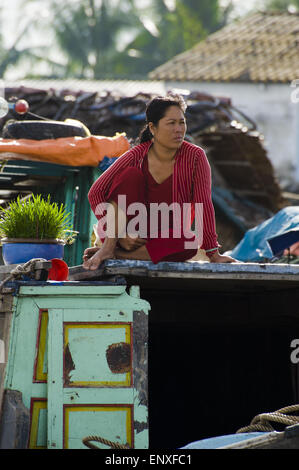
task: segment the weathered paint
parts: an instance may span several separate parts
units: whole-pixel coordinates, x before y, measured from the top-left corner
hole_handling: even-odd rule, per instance
[[[47,379],[47,342],[48,320],[48,310],[39,310],[39,319],[37,336],[36,351],[36,356],[34,366],[34,376],[33,381],[37,383],[46,383]]]
[[[8,362],[6,370],[5,385],[6,390],[19,390],[24,407],[30,411],[30,429],[27,443],[30,448],[86,448],[81,440],[88,435],[96,435],[132,448],[148,448],[148,433],[139,432],[147,427],[147,323],[149,303],[127,294],[125,285],[111,285],[107,283],[92,285],[61,283],[42,283],[35,285],[20,285],[17,293],[13,318]],[[103,443],[99,447],[108,448]],[[139,369],[134,370],[137,364]]]
[[[0,448],[11,449],[23,449],[27,444],[30,425],[30,419],[29,410],[24,405],[22,399],[22,393],[17,390],[6,390],[2,410],[1,419],[0,440]]]
[[[45,449],[47,446],[47,438],[45,430],[47,429],[47,399],[45,398],[35,399],[37,398],[31,398],[30,417],[30,421],[31,425],[30,428],[29,443],[28,447],[32,449]]]
[[[238,279],[243,278],[247,281],[251,279],[263,279],[268,282],[281,279],[297,281],[299,273],[299,265],[289,264],[253,263],[240,262],[227,264],[223,263],[197,262],[162,262],[155,264],[149,261],[131,260],[116,260],[110,259],[105,261],[97,271],[86,271],[80,266],[70,267],[69,279],[74,281],[103,278],[103,275],[112,276],[117,274],[128,276],[132,274],[139,278],[150,277],[159,277],[186,278],[190,277],[198,279],[206,277],[210,279],[220,278],[225,279]]]
[[[96,404],[92,406],[72,405],[64,405],[63,413],[64,439],[63,448],[73,449],[84,448],[82,441],[82,435],[86,436],[91,435],[98,435],[119,444],[127,445],[131,448],[134,448],[133,408],[133,405],[121,404],[113,406],[105,405],[98,405]],[[103,444],[99,444],[99,447],[108,448]]]
[[[112,373],[125,373],[131,371],[131,343],[120,342],[118,343],[114,343],[108,346],[106,353],[106,357],[108,365]]]
[[[115,370],[111,370],[109,363],[110,354],[107,355],[107,350],[116,343],[109,343],[122,339],[126,340],[126,344],[129,348],[131,358],[131,323],[108,322],[104,323],[94,322],[64,322],[64,328],[63,332],[64,342],[64,368],[65,386],[70,387],[93,387],[97,386],[106,387],[123,386],[121,387],[132,386],[132,379],[131,362],[127,371],[119,371],[115,377]],[[113,367],[122,369],[122,358],[118,357]]]

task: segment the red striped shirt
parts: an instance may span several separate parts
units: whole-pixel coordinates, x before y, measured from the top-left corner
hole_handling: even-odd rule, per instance
[[[184,141],[176,154],[173,175],[173,202],[177,202],[181,207],[185,203],[203,203],[203,241],[201,248],[209,250],[219,247],[215,226],[215,214],[211,196],[211,169],[205,153],[203,149],[193,144]],[[95,182],[89,190],[88,197],[91,207],[97,217],[96,211],[97,205],[107,202],[107,197],[114,177],[119,171],[131,166],[132,167],[142,168],[143,159],[147,154],[152,142],[148,141],[134,147],[126,152],[113,163]]]

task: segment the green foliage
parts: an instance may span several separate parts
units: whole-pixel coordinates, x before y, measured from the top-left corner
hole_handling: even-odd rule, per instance
[[[24,17],[21,22],[23,30],[16,33],[14,43],[9,50],[1,50],[1,27],[0,31],[0,76],[4,74],[7,68],[20,62],[30,76],[37,78],[39,73],[34,65],[44,63],[47,71],[44,76],[55,78],[109,79],[146,79],[149,72],[178,54],[190,48],[213,32],[224,26],[233,7],[232,0],[224,7],[220,5],[220,0],[173,0],[173,6],[169,7],[169,0],[152,0],[146,2],[147,6],[137,0],[63,0],[46,0],[19,0]],[[43,44],[48,37],[48,46],[30,47],[19,49],[19,41],[31,31],[42,34]]]
[[[235,0],[223,2],[216,0],[173,0],[171,8],[168,0],[155,0],[147,1],[147,6],[137,0],[63,0],[20,0],[21,6],[20,12],[28,12],[35,11],[35,16],[24,15],[20,30],[16,31],[14,42],[8,50],[4,49],[0,30],[0,77],[5,77],[5,72],[8,68],[20,63],[32,76],[37,77],[35,64],[45,63],[48,71],[45,76],[56,78],[113,79],[146,79],[149,72],[172,58],[176,55],[189,49],[212,33],[226,25],[233,15]],[[286,11],[291,7],[299,9],[299,0],[261,0],[252,7],[252,12],[258,9]],[[34,30],[43,35],[43,40],[48,37],[49,45],[45,46],[20,48],[21,40]],[[60,53],[55,55],[48,53],[56,50]],[[1,25],[1,4],[0,6],[0,27]]]
[[[190,48],[203,39],[210,33],[223,26],[223,17],[218,0],[183,0],[176,0],[174,9],[168,9],[164,0],[156,0],[152,2],[152,7],[145,12],[154,21],[158,34],[152,34],[147,30],[141,31],[127,47],[126,51],[134,50],[138,52],[134,61],[134,67],[145,75],[158,66],[173,58],[176,55]],[[129,75],[130,70],[126,69]],[[130,68],[132,71],[132,66],[130,63]]]
[[[137,0],[64,0],[48,0],[46,7],[51,16],[47,26],[54,31],[57,44],[65,59],[64,69],[57,64],[51,64],[47,53],[44,60],[51,69],[50,76],[94,79],[117,78],[146,78],[148,73],[153,69],[170,59],[175,55],[188,49],[214,31],[223,26],[223,11],[219,6],[219,0],[175,0],[171,9],[167,4],[166,0],[151,0],[146,7]],[[44,5],[42,0],[24,0],[24,4],[40,5]],[[45,23],[40,22],[40,28],[45,27]],[[34,23],[34,27],[39,27],[38,23]],[[154,26],[149,28],[149,22]]]
[[[143,26],[130,0],[115,0],[111,2],[107,0],[90,0],[70,1],[62,3],[55,0],[51,0],[51,8],[53,15],[53,27],[59,47],[67,57],[67,61],[64,77],[93,78],[102,78],[108,75],[112,76],[119,65],[119,61],[122,57],[121,46],[123,33],[128,31],[135,34],[136,30],[140,31]]]
[[[45,239],[59,239],[63,240],[67,243],[73,242],[76,234],[72,229],[69,222],[70,213],[66,213],[63,203],[59,206],[55,203],[51,203],[49,194],[47,199],[43,199],[40,195],[31,195],[31,197],[25,200],[18,199],[14,201],[5,209],[1,208],[0,215],[0,236],[8,238]]]
[[[219,0],[200,0],[200,2],[197,0],[179,0],[176,5],[182,4],[188,12],[190,18],[192,17],[193,20],[196,20],[202,24],[202,26],[206,32],[213,32],[218,29],[221,24],[221,18],[222,12],[219,5]]]
[[[298,11],[299,9],[299,0],[265,0],[265,4],[264,7],[268,10],[287,11],[293,7],[297,8]]]

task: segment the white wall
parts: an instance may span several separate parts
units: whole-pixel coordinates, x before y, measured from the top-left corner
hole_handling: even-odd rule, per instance
[[[294,90],[289,84],[258,84],[193,82],[166,82],[166,89],[186,89],[192,91],[200,91],[212,94],[218,96],[226,96],[232,98],[232,104],[243,112],[256,122],[258,131],[265,136],[264,144],[277,175],[279,179],[285,179],[282,177],[287,176],[287,180],[294,180],[296,173],[295,169],[299,166],[299,154],[297,163],[296,158],[296,109],[298,105],[291,101],[291,95]],[[298,181],[299,179],[299,169],[298,171]]]

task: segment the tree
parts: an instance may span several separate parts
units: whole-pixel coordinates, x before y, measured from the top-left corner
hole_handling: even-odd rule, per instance
[[[293,12],[291,11],[299,10],[299,0],[265,0],[265,5],[264,3],[265,8],[269,10],[288,11]]]
[[[127,47],[127,51],[135,51],[135,56],[134,60],[136,68],[146,74],[153,69],[182,52],[188,49],[225,24],[227,9],[220,9],[218,0],[182,0],[176,0],[173,9],[169,8],[164,0],[156,0],[152,2],[152,7],[145,12],[153,21],[156,27],[156,33],[146,30],[137,35],[134,39]]]
[[[211,33],[215,31],[222,25],[221,20],[221,9],[218,0],[201,0],[199,3],[198,0],[180,0],[180,4],[184,4],[190,15],[200,21],[204,28],[207,32]]]
[[[44,21],[38,13],[35,20],[30,19],[30,28],[40,29],[44,38],[49,38],[47,46],[29,50],[32,64],[36,61],[43,61],[48,64],[49,76],[63,78],[70,77],[98,79],[102,78],[145,78],[149,71],[187,49],[224,25],[227,19],[227,11],[219,7],[219,0],[173,0],[173,6],[169,7],[169,0],[152,0],[146,8],[137,0],[63,0],[46,0],[23,0],[24,7],[35,6],[48,12],[48,16]],[[57,60],[60,53],[61,61]],[[56,57],[52,51],[57,51]]]
[[[124,33],[136,34],[144,28],[135,9],[133,0],[66,0],[62,2],[58,0],[49,0],[48,7],[51,17],[50,21],[51,27],[55,33],[56,45],[63,54],[65,63],[63,77],[96,78],[114,77],[123,73],[121,65],[124,53],[121,47],[124,39]],[[29,1],[38,3],[39,0],[29,0]]]

